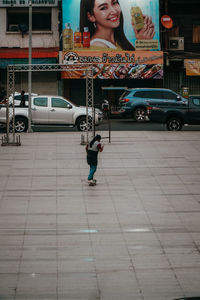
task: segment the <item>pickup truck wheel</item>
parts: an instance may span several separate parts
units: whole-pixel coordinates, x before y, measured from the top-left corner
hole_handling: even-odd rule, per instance
[[[135,121],[140,122],[144,122],[146,119],[146,112],[145,108],[141,108],[143,107],[139,108],[136,108],[133,114],[133,117]]]
[[[16,117],[15,120],[15,132],[21,133],[22,132],[26,132],[28,128],[28,121],[25,119],[20,117]],[[10,131],[12,131],[13,125],[12,126],[12,122],[11,120],[10,127]]]
[[[77,127],[79,131],[86,131],[87,129],[87,125],[86,118],[82,117],[84,118],[80,118],[77,122]],[[91,126],[89,126],[89,130],[91,130]]]
[[[170,131],[180,131],[182,128],[183,124],[181,120],[179,118],[175,117],[172,117],[168,119],[167,122],[167,129]]]

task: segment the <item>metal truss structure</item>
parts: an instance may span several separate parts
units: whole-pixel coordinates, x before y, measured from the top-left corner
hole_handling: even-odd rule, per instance
[[[48,71],[65,72],[69,73],[69,77],[78,71],[82,78],[86,79],[86,124],[87,122],[86,131],[86,141],[88,142],[89,138],[94,137],[95,133],[95,116],[94,99],[93,92],[94,94],[93,85],[93,69],[92,65],[88,65],[70,64],[66,65],[62,64],[25,64],[21,65],[9,65],[7,69],[7,101],[6,118],[7,128],[6,135],[2,139],[2,146],[13,145],[17,146],[21,145],[20,136],[15,134],[15,107],[14,103],[15,83],[15,74],[18,72],[44,72]],[[11,94],[12,97],[11,104],[9,99]],[[90,117],[92,112],[92,118]],[[31,103],[28,104],[31,105]]]

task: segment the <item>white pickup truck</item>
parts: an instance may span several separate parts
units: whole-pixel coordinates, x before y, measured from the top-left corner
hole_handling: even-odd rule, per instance
[[[86,107],[77,106],[64,98],[60,96],[36,95],[38,96],[32,96],[31,114],[32,120],[33,125],[68,125],[77,126],[78,131],[84,131],[87,129],[86,116]],[[27,131],[28,127],[28,106],[22,107],[15,105],[15,132],[23,132]],[[0,109],[0,124],[6,126],[6,106],[1,104]],[[99,109],[95,109],[95,125],[99,125],[103,120],[103,113]],[[92,117],[92,111],[89,107],[88,112],[89,117]],[[12,118],[12,112],[14,108],[10,107],[11,120]]]

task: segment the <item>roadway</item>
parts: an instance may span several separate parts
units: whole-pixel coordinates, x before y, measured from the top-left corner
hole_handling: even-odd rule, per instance
[[[166,126],[162,124],[160,124],[149,122],[138,123],[134,121],[131,119],[120,119],[114,118],[116,119],[110,119],[111,129],[113,131],[167,131]],[[34,126],[33,129],[34,132],[77,132],[77,128],[76,127],[64,126],[46,126],[40,125],[38,126]],[[182,130],[183,131],[199,131],[200,129],[200,125],[190,125],[188,126],[184,126]],[[104,131],[108,130],[108,121],[104,120],[102,124],[96,127],[96,131]],[[5,132],[5,130],[0,129],[0,132]]]
[[[142,130],[149,131],[165,131],[167,130],[165,125],[161,124],[153,123],[146,121],[148,122],[138,123],[136,122],[131,119],[110,119],[111,129],[113,131],[144,131]],[[53,131],[51,132],[60,131],[68,131],[70,132],[77,131],[76,127],[56,126],[51,126],[47,127],[41,126],[34,126],[33,130],[37,132],[42,131],[47,131],[45,132]],[[97,132],[98,131],[105,131],[109,128],[107,119],[106,121],[105,119],[102,124],[96,127]],[[182,130],[187,131],[200,130],[200,125],[192,125],[188,126],[184,126]]]

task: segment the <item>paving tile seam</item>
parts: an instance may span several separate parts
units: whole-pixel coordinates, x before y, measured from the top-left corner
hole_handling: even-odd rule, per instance
[[[50,259],[40,258],[22,258],[22,263],[25,265],[31,262],[36,263],[35,265],[42,263],[49,263],[49,261],[52,265],[56,263],[56,262],[61,263],[68,263],[73,266],[74,262],[75,264],[75,268],[77,267],[76,264],[84,262],[89,265],[92,265],[94,261],[97,263],[103,262],[101,258],[99,258],[98,254],[94,253],[94,255],[93,259],[87,260],[86,257],[82,257],[82,258],[78,255],[71,259],[64,258],[60,257],[59,256],[55,258],[51,257]],[[181,266],[175,265],[173,267],[169,265],[168,267],[160,267],[159,265],[151,266],[141,266],[137,265],[137,261],[135,264],[134,259],[135,255],[132,255],[133,262],[135,270],[149,270],[147,271],[154,270],[160,271],[171,270],[179,270],[177,271],[184,270],[200,270],[200,264],[199,266],[194,263],[189,266],[185,264],[183,262]],[[130,265],[126,267],[121,268],[123,267],[118,268],[118,264],[113,267],[108,268],[104,271],[98,271],[100,270],[97,271],[101,273],[116,272],[133,271],[130,267]],[[0,277],[4,274],[14,274],[12,273],[19,274],[17,273],[24,274],[30,274],[30,271],[28,271],[4,272],[0,271]],[[0,259],[0,262],[16,262],[20,263],[18,258],[12,258],[10,259]],[[110,260],[110,257],[105,258],[105,262],[107,262],[116,263],[116,259]],[[37,272],[40,274],[51,274],[55,272],[48,272],[42,271],[44,272]],[[125,262],[130,263],[130,260],[128,255]],[[84,270],[80,273],[91,273],[91,271],[86,271]],[[80,271],[80,270],[75,271],[74,269],[73,273],[78,273],[79,275]],[[59,273],[66,273],[66,272],[59,271]],[[68,272],[67,273],[71,273],[71,270]],[[56,250],[55,252],[54,251],[56,257]],[[123,263],[122,261],[121,264]]]
[[[58,192],[67,191],[74,192],[74,189],[69,187],[69,188],[64,189],[64,188],[57,187],[53,188],[39,188],[41,189],[31,187],[27,187],[27,189],[23,189],[15,187],[12,188],[14,189],[6,189],[0,188],[0,191],[5,192],[28,192],[26,191],[35,192],[43,192],[60,191]],[[91,188],[89,188],[87,183],[85,183],[85,190],[89,190],[92,191]],[[82,187],[79,187],[75,190],[78,191],[82,191]],[[77,184],[74,184],[74,186],[78,187],[77,186]],[[69,183],[69,186],[73,185],[71,184]],[[50,195],[52,195],[51,193]],[[99,188],[100,190],[100,187]],[[30,196],[30,193],[29,194]]]
[[[46,211],[47,212],[28,212],[30,211],[22,213],[12,213],[2,212],[1,211],[0,216],[26,216],[72,216],[91,216],[95,215],[100,217],[105,215],[109,216],[113,215],[113,212],[109,212],[105,211],[101,212],[83,212],[77,213],[73,212],[67,213],[69,212],[64,213],[62,212],[50,213]],[[167,215],[182,214],[189,214],[193,213],[195,214],[200,213],[200,210],[196,209],[198,210],[177,211],[179,210],[170,211],[152,210],[148,210],[149,215],[159,214],[162,215],[169,214]],[[135,215],[146,215],[146,212],[144,211],[138,211],[132,212],[126,211],[128,212],[118,212],[119,217],[120,216]]]
[[[46,271],[40,272],[34,272],[34,273],[26,271],[8,272],[1,272],[0,270],[0,276],[6,276],[14,274],[18,274],[20,276],[26,276],[26,275],[30,276],[33,274],[38,276],[42,276],[46,275],[51,276],[58,276],[62,274],[63,277],[67,276],[70,274],[75,275],[73,274],[78,274],[82,275],[83,274],[87,274],[93,276],[95,276],[101,274],[118,273],[129,272],[134,273],[134,270],[129,267],[117,269],[119,268],[117,266],[112,268],[104,270],[99,270],[101,269],[97,268],[97,272],[95,271],[80,270],[76,271],[77,270],[64,271],[60,270],[57,272],[44,272]],[[154,271],[188,271],[192,270],[199,271],[200,267],[194,265],[192,266],[183,266],[177,267],[179,266],[169,267],[140,267],[134,266],[135,271],[149,271],[147,272]],[[57,259],[59,263],[66,261],[62,259],[61,259]],[[23,260],[23,262],[32,262],[32,260]],[[41,259],[37,261],[41,262],[46,261]],[[52,259],[51,261],[55,263],[57,260]],[[98,256],[96,259],[98,263]],[[91,264],[94,262],[90,262]]]
[[[90,229],[84,229],[83,230],[84,226],[79,226],[80,230],[77,229],[75,230],[72,229],[68,230],[56,228],[55,229],[37,228],[23,228],[25,227],[17,228],[0,228],[0,235],[16,235],[18,232],[18,235],[73,235],[80,235],[95,234],[93,235],[108,234],[106,235],[113,234],[126,233],[130,235],[137,235],[157,233],[174,233],[172,234],[181,233],[185,233],[185,228],[182,227],[178,229],[170,228],[166,229],[166,228],[149,227],[148,231],[143,231],[137,230],[142,227],[129,228],[128,229],[126,223],[124,226],[122,223],[122,227],[120,230],[112,229],[114,230],[109,230],[101,229],[100,227],[96,226],[95,225],[95,230],[92,230],[91,226],[90,224]],[[199,233],[200,229],[199,228],[193,229],[194,228],[190,229],[188,227],[187,232],[188,233]],[[63,225],[66,226],[68,225]]]
[[[95,275],[96,277],[96,272],[90,271],[71,271],[71,270],[68,272],[62,272],[61,269],[58,273],[58,274],[62,274],[68,276],[70,274],[87,274],[93,276]],[[24,274],[24,276],[32,274],[31,272],[23,272],[25,271],[21,272],[20,271],[16,272],[12,272],[8,273],[10,272],[3,273],[5,272],[0,272],[0,275],[7,274],[18,274],[23,276]],[[57,272],[48,272],[42,271],[44,272],[36,272],[33,274],[38,275],[43,275],[56,276],[57,274]],[[126,269],[125,270],[126,272]]]
[[[164,193],[165,196],[170,196],[168,197],[177,196],[200,196],[200,193],[174,193],[170,194]]]

